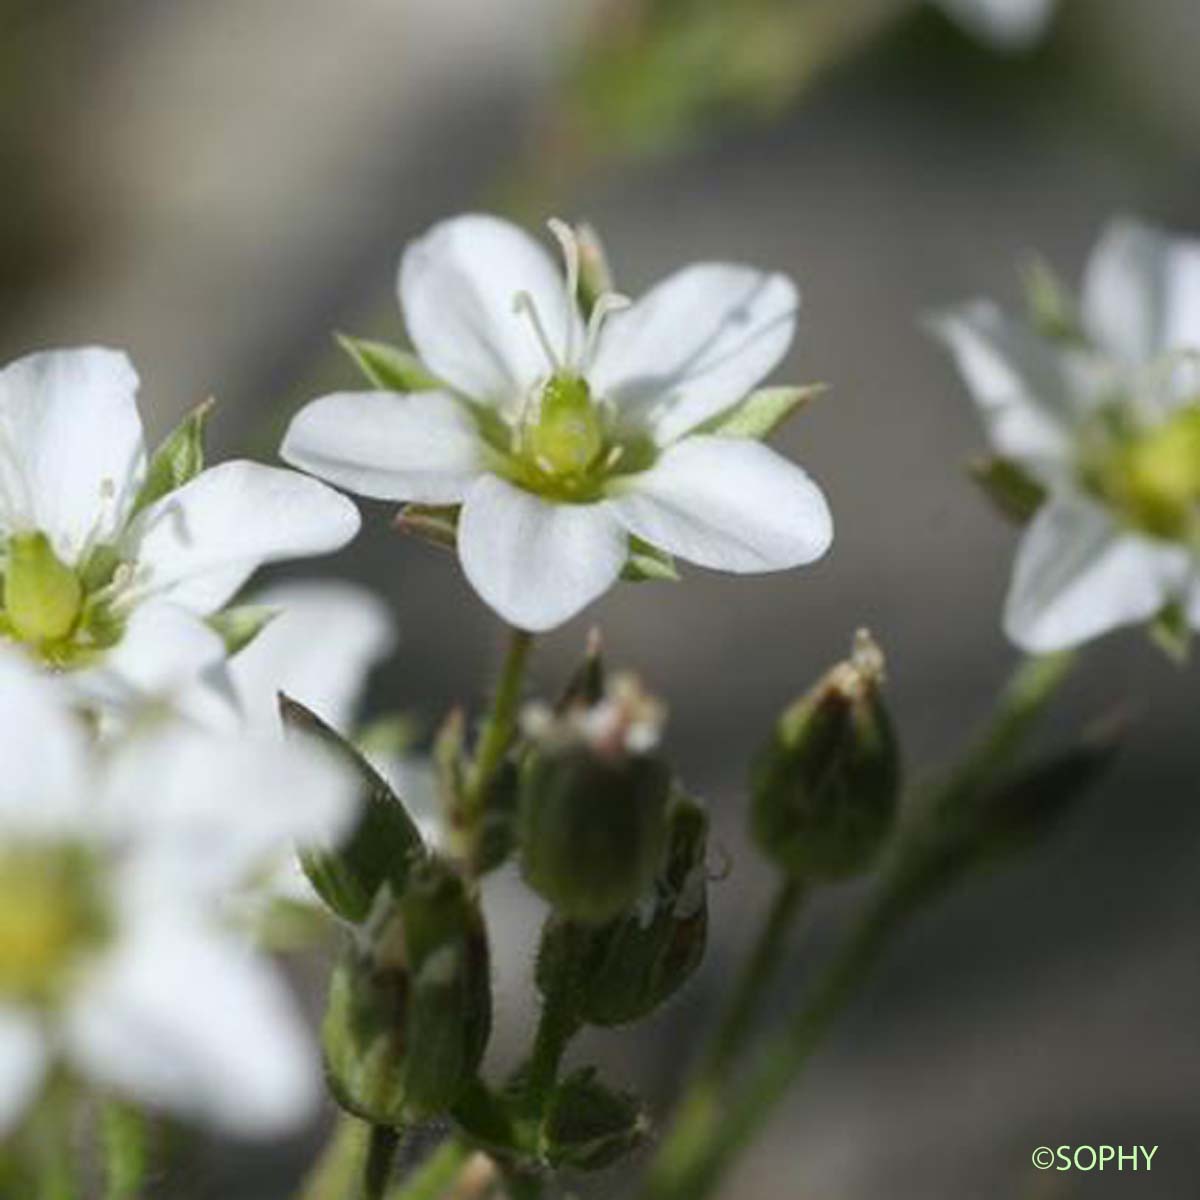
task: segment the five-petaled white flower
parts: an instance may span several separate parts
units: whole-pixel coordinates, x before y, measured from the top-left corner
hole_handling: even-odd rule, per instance
[[[406,249],[399,271],[399,294],[410,337],[423,364],[442,385],[432,391],[339,393],[312,402],[296,415],[281,453],[291,463],[366,497],[460,508],[456,538],[464,572],[484,600],[515,626],[537,631],[559,625],[601,595],[619,577],[630,556],[630,536],[702,566],[738,573],[791,568],[820,558],[832,539],[831,519],[822,493],[803,471],[753,439],[713,435],[704,427],[743,399],[780,361],[792,340],[799,296],[789,279],[742,266],[704,263],[679,271],[632,304],[613,294],[600,295],[585,323],[578,304],[579,248],[571,229],[553,222],[566,259],[566,281],[544,249],[523,231],[492,216],[471,215],[445,221]]]
[[[23,644],[57,667],[93,665],[124,638],[131,614],[146,603],[165,602],[205,616],[224,606],[257,567],[271,561],[328,552],[346,543],[358,529],[358,514],[345,498],[296,472],[236,460],[197,472],[150,471],[136,401],[138,377],[124,354],[95,347],[35,353],[0,370],[0,539],[3,543],[5,585],[0,636]],[[152,659],[161,646],[145,651]]]
[[[1005,613],[1005,628],[1013,640],[1028,651],[1045,652],[1071,647],[1120,626],[1146,621],[1171,606],[1196,629],[1200,625],[1200,241],[1174,239],[1131,221],[1118,221],[1105,232],[1087,267],[1077,329],[1053,338],[1005,315],[989,302],[977,302],[942,316],[936,323],[985,418],[996,453],[1023,469],[1047,493],[1020,545]]]
[[[321,748],[292,739],[216,736],[168,719],[123,738],[97,743],[69,705],[65,687],[10,650],[0,650],[0,751],[6,768],[0,795],[0,1135],[16,1126],[51,1072],[64,1067],[70,1075],[133,1101],[245,1135],[274,1135],[310,1115],[321,1093],[317,1056],[293,1002],[275,972],[218,921],[222,901],[292,840],[340,837],[354,814],[354,784]]]

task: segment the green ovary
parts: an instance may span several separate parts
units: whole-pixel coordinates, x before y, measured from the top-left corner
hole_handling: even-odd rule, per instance
[[[605,448],[605,433],[600,414],[593,403],[587,383],[579,377],[560,373],[551,377],[543,386],[535,419],[523,430],[522,455],[529,467],[552,481],[558,482],[582,479],[595,467]]]
[[[86,854],[74,847],[16,844],[0,850],[0,999],[39,1003],[51,1002],[59,994],[82,957],[102,944],[108,932],[108,916],[101,893],[96,865]]]
[[[1147,535],[1161,539],[1195,541],[1200,535],[1200,405],[1192,405],[1174,414],[1168,421],[1154,429],[1122,439],[1085,467],[1085,481],[1091,490],[1115,508],[1128,524]]]

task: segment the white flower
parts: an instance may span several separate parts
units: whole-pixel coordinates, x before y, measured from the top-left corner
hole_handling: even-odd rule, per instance
[[[997,454],[1020,465],[1047,493],[1019,548],[1005,613],[1006,631],[1024,650],[1046,652],[1074,646],[1117,627],[1150,619],[1174,604],[1193,627],[1200,627],[1200,274],[1200,242],[1175,239],[1130,221],[1119,221],[1108,229],[1087,265],[1077,336],[1067,339],[1047,337],[985,302],[976,302],[941,318],[937,324],[984,416]]]
[[[831,519],[822,493],[801,470],[756,441],[703,433],[704,424],[733,408],[779,363],[792,339],[799,296],[789,279],[740,266],[701,263],[674,274],[632,305],[611,294],[600,297],[586,326],[577,305],[579,250],[571,230],[554,222],[567,262],[566,282],[542,247],[518,228],[493,217],[472,215],[445,221],[404,251],[398,287],[409,334],[425,367],[445,386],[416,394],[340,393],[314,401],[296,416],[281,451],[286,460],[363,496],[461,508],[457,537],[464,572],[481,596],[513,625],[540,632],[564,622],[608,589],[628,562],[631,536],[703,566],[737,572],[775,571],[816,560],[831,543]]]
[[[257,567],[272,561],[327,552],[344,545],[358,529],[358,515],[344,497],[294,472],[236,460],[201,471],[170,491],[147,480],[147,457],[136,402],[137,376],[125,355],[108,349],[84,348],[32,354],[0,370],[0,532],[5,558],[5,597],[0,632],[60,667],[92,663],[125,635],[132,612],[150,602],[168,602],[204,616],[223,607]]]
[[[342,831],[352,812],[351,783],[319,748],[278,739],[215,738],[175,721],[126,739],[97,745],[67,705],[57,682],[9,651],[0,655],[0,758],[5,764],[0,796],[0,1136],[16,1126],[52,1070],[65,1066],[73,1076],[142,1104],[250,1137],[278,1133],[310,1115],[320,1096],[320,1071],[308,1034],[281,980],[214,919],[220,898],[291,838],[329,837]]]
[[[1043,36],[1053,16],[1058,0],[933,0],[937,5],[957,20],[974,35],[1004,49],[1019,49],[1031,46]]]

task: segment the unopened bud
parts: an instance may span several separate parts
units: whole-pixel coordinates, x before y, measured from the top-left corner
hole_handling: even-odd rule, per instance
[[[8,558],[4,579],[4,608],[13,632],[18,639],[35,644],[55,641],[67,637],[74,627],[82,608],[83,587],[75,572],[58,559],[45,533],[35,532],[12,535],[8,542],[7,551]]]
[[[530,749],[522,768],[519,801],[519,837],[524,873],[528,883],[568,919],[601,924],[634,905],[652,881],[660,863],[665,836],[671,772],[656,751],[663,718],[662,709],[631,676],[614,677],[597,703],[575,702],[559,713],[544,707],[528,710],[524,723]]]
[[[559,1084],[551,1096],[541,1133],[541,1153],[551,1166],[587,1170],[597,1170],[609,1166],[635,1149],[647,1132],[647,1122],[635,1096],[610,1089],[599,1082],[593,1069],[585,1068],[573,1074]]]
[[[544,992],[552,985],[556,971],[568,971],[574,983],[576,1011],[581,1019],[596,1026],[616,1026],[640,1020],[660,1007],[685,984],[703,959],[707,935],[707,815],[701,805],[681,795],[672,807],[665,860],[651,888],[631,911],[599,927],[575,925],[556,915],[547,920],[538,961],[538,981]]]
[[[430,1118],[447,1110],[476,1072],[490,1032],[491,1004],[486,936],[481,916],[457,875],[446,865],[433,859],[414,868],[401,901],[384,905],[366,938],[353,945],[334,971],[322,1039],[332,1089],[344,1108],[373,1123],[392,1126]]]
[[[894,825],[900,779],[899,755],[891,724],[880,695],[884,666],[883,654],[865,631],[857,633],[851,658],[832,668],[813,689],[783,713],[755,768],[753,779],[753,831],[762,851],[787,873],[801,879],[829,880],[850,876],[868,868]]]

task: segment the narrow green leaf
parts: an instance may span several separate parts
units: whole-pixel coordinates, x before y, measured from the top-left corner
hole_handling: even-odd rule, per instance
[[[384,884],[390,884],[394,895],[402,894],[412,866],[425,857],[425,848],[417,827],[390,786],[355,747],[303,705],[281,693],[280,708],[285,725],[328,746],[351,767],[360,780],[362,805],[357,825],[338,847],[309,847],[300,854],[302,867],[316,891],[334,912],[348,921],[359,923],[368,917],[374,897]]]
[[[278,616],[281,610],[264,605],[242,605],[230,607],[207,617],[207,624],[224,640],[227,652],[231,656],[248,646],[268,624]]]
[[[209,399],[196,407],[156,449],[149,462],[145,479],[133,506],[135,514],[162,497],[177,489],[198,475],[204,468],[205,452],[204,441],[207,421],[216,401]]]
[[[970,476],[1002,515],[1018,525],[1028,524],[1045,499],[1045,489],[1013,460],[995,456],[977,458],[968,463],[967,469]]]
[[[762,440],[775,431],[785,421],[808,402],[827,390],[823,383],[799,387],[784,386],[760,389],[751,393],[748,397],[699,426],[696,432],[717,435]]]
[[[677,582],[680,578],[672,555],[636,537],[631,537],[629,557],[622,573],[622,578],[627,581],[635,582],[658,581]]]
[[[337,342],[347,352],[370,383],[378,389],[405,393],[437,389],[444,386],[412,353],[385,343],[337,334]]]

